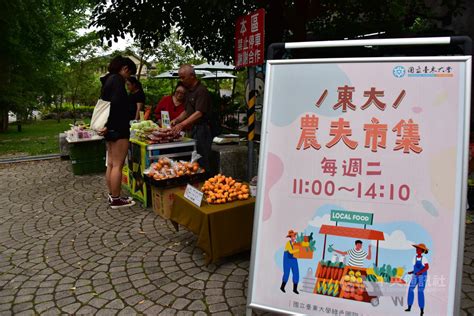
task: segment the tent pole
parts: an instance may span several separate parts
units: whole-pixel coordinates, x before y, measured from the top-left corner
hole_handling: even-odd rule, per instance
[[[375,264],[377,268],[378,265],[378,256],[379,244],[379,240],[377,240],[376,251],[376,257]]]
[[[327,234],[325,234],[324,240],[323,253],[322,259],[324,262],[325,256],[326,246]]]

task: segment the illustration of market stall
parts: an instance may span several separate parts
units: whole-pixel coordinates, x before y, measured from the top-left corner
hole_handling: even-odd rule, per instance
[[[321,225],[319,233],[324,235],[324,244],[323,248],[322,259],[318,264],[313,282],[307,279],[305,281],[307,286],[312,283],[315,284],[312,293],[369,303],[375,306],[379,306],[379,297],[384,296],[396,297],[406,295],[407,289],[406,283],[402,278],[405,269],[400,267],[396,268],[385,264],[380,267],[378,262],[379,242],[385,240],[383,231],[374,230],[366,228],[366,225],[372,225],[373,214],[333,210],[331,213],[331,220],[337,221],[335,225]],[[370,268],[351,266],[344,262],[344,257],[340,258],[335,254],[331,260],[325,260],[327,239],[328,235],[363,240],[376,241],[375,260],[374,266]],[[363,224],[364,228],[338,226],[338,222],[348,222],[355,223],[354,218],[361,215],[366,219],[358,224]],[[332,245],[330,245],[327,250],[332,253]]]

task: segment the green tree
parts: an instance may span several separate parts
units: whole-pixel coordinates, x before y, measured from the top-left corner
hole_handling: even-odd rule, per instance
[[[77,48],[81,43],[81,38],[77,35],[76,30],[86,25],[87,9],[90,8],[91,2],[84,0],[75,0],[71,1],[63,0],[18,0],[3,3],[0,15],[0,40],[2,44],[0,48],[0,78],[4,84],[0,86],[0,132],[8,129],[8,111],[15,111],[19,117],[24,117],[40,103],[45,104],[60,104],[62,98],[65,81],[63,76],[67,63],[71,61]]]
[[[275,42],[351,38],[368,33],[383,32],[385,37],[392,37],[405,35],[440,34],[435,22],[454,16],[462,9],[463,0],[442,0],[434,1],[438,8],[443,6],[443,14],[437,15],[425,4],[425,0],[344,0],[340,1],[330,0],[299,0],[295,1],[279,0],[239,0],[235,1],[217,0],[192,1],[188,0],[164,1],[119,0],[107,1],[103,0],[96,5],[93,11],[93,25],[102,28],[98,35],[110,41],[129,34],[152,46],[156,46],[169,36],[175,27],[178,31],[180,40],[187,45],[191,46],[204,57],[209,60],[231,61],[234,53],[234,23],[237,17],[258,8],[264,8],[266,12],[265,42],[269,44]],[[423,27],[419,28],[421,20]]]

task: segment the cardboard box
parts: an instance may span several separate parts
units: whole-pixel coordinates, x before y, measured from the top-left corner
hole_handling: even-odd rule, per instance
[[[155,213],[166,219],[170,219],[171,210],[174,201],[174,197],[175,193],[181,192],[185,191],[187,185],[178,186],[166,188],[151,186],[151,194],[152,206]],[[199,182],[191,185],[199,189],[203,186],[203,182]]]

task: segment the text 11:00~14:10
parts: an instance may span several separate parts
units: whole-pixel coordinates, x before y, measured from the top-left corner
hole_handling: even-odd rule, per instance
[[[338,186],[331,180],[323,181],[315,179],[316,180],[311,180],[297,179],[293,179],[292,193],[297,195],[308,194],[316,196],[322,196],[331,197],[335,195],[335,193],[343,191],[355,194],[357,198],[384,199],[392,200],[408,201],[410,197],[411,191],[410,187],[406,184],[397,185],[393,184],[385,185],[379,185],[375,183],[369,184],[367,188],[362,182],[358,182],[355,187]]]

